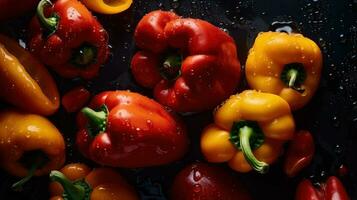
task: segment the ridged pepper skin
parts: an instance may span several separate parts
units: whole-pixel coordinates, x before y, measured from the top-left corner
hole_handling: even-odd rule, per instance
[[[229,35],[219,28],[203,20],[186,18],[181,18],[174,13],[157,10],[149,13],[142,18],[138,24],[135,31],[135,40],[137,45],[141,50],[134,55],[131,63],[131,67],[134,77],[139,84],[145,87],[154,88],[154,96],[156,100],[162,104],[170,107],[174,110],[180,112],[198,112],[211,109],[213,108],[234,93],[240,81],[240,64],[237,55],[237,50],[234,40]]]
[[[38,115],[25,113],[14,110],[4,110],[0,112],[0,166],[12,175],[20,177],[25,177],[29,178],[33,176],[41,176],[49,173],[51,170],[58,169],[64,164],[65,158],[65,144],[62,135],[54,125],[44,117]],[[24,183],[16,185],[20,186]]]
[[[124,91],[107,91],[96,95],[92,100],[88,108],[84,108],[78,117],[79,131],[77,135],[77,144],[81,152],[87,157],[100,164],[108,166],[133,168],[140,167],[145,167],[166,164],[181,158],[187,150],[188,144],[185,127],[170,113],[162,106],[153,100],[134,92]]]
[[[314,187],[310,180],[306,179],[299,183],[296,192],[295,200],[348,200],[350,199],[343,185],[340,180],[336,177],[332,176],[327,179],[326,183],[320,183],[320,187]]]
[[[264,92],[276,94],[280,96],[288,102],[292,110],[296,110],[301,108],[309,102],[318,87],[321,74],[322,64],[322,55],[320,50],[316,43],[300,34],[293,33],[271,32],[263,32],[258,35],[253,46],[250,50],[246,63],[245,73],[249,86],[253,89]]]
[[[233,176],[224,168],[202,163],[195,163],[187,166],[178,173],[171,188],[171,200],[191,200],[195,199],[216,200],[250,200],[251,198],[249,194],[236,178]]]
[[[31,21],[29,29],[30,34],[29,49],[45,64],[49,66],[59,74],[64,77],[68,78],[81,77],[85,79],[90,79],[94,77],[98,74],[100,67],[104,64],[107,59],[109,54],[108,37],[107,33],[99,22],[92,15],[82,3],[77,0],[58,0],[53,4],[48,0],[41,0],[37,8],[37,14]]]
[[[9,0],[0,0],[0,21],[4,21],[15,17],[19,17],[25,14],[35,8],[39,0],[21,0],[21,3],[17,2],[19,1]]]
[[[273,163],[280,155],[282,151],[282,145],[288,140],[292,139],[294,135],[295,123],[288,104],[284,99],[274,94],[258,92],[253,90],[246,90],[239,94],[232,96],[219,107],[216,110],[214,114],[214,123],[205,128],[201,136],[201,150],[206,159],[210,162],[227,162],[231,168],[239,172],[248,172],[254,169],[260,173],[267,172],[269,164]]]
[[[50,115],[56,112],[60,105],[59,101],[60,101],[59,93],[55,82],[45,67],[34,57],[14,40],[0,34],[0,99],[26,111],[42,115]]]
[[[131,5],[133,1],[131,0],[113,0],[109,1],[105,0],[99,0],[95,1],[91,0],[82,0],[83,4],[86,5],[87,8],[93,11],[104,14],[116,14],[124,11],[128,9]]]
[[[296,133],[293,139],[289,145],[287,151],[285,155],[284,167],[284,171],[287,176],[292,177],[296,176],[302,169],[309,165],[313,158],[315,151],[315,147],[313,138],[310,132],[309,131],[301,130]]]
[[[67,199],[74,200],[140,200],[134,189],[128,184],[120,174],[112,169],[103,167],[92,169],[85,165],[80,163],[73,163],[65,165],[60,171],[53,171],[49,174],[52,181],[49,188],[51,196],[50,200],[65,200]],[[68,198],[63,198],[65,196]]]

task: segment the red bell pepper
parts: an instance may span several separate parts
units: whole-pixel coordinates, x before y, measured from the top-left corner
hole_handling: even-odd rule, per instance
[[[134,77],[139,84],[145,87],[154,88],[154,97],[162,104],[170,107],[174,110],[180,112],[197,112],[214,108],[215,107],[235,92],[240,80],[240,64],[238,59],[236,46],[234,41],[229,35],[219,28],[205,21],[198,19],[182,18],[171,12],[167,12],[158,10],[145,15],[138,24],[135,31],[135,37],[136,43],[142,50],[136,53],[132,60],[131,67]]]
[[[90,103],[89,108],[84,108],[78,117],[78,123],[79,129],[76,142],[79,149],[85,156],[100,164],[109,166],[134,168],[152,166],[164,164],[177,160],[183,156],[188,146],[188,139],[186,135],[186,131],[182,124],[170,113],[162,106],[153,100],[136,93],[125,91],[109,91],[98,94],[94,97]]]
[[[80,86],[72,89],[62,96],[62,101],[61,101],[64,108],[67,112],[76,112],[80,110],[86,104],[90,98],[90,93],[87,89],[82,86]]]
[[[296,200],[348,200],[350,199],[343,185],[337,177],[333,176],[330,176],[326,182],[327,183],[321,183],[319,187],[315,188],[310,181],[306,179],[301,182],[300,183],[297,188],[295,199]]]
[[[308,165],[309,165],[312,159],[315,152],[315,148],[313,138],[310,132],[308,131],[298,131],[300,132],[296,133],[292,141],[289,145],[286,155],[286,158],[284,162],[284,170],[286,174],[290,177],[294,177],[299,172]]]
[[[190,200],[194,199],[217,200],[250,200],[251,198],[248,192],[242,186],[239,181],[230,174],[226,169],[215,166],[202,163],[198,163],[187,166],[175,177],[171,192],[171,200]]]
[[[20,16],[33,9],[35,9],[36,6],[39,1],[40,0],[21,0],[21,3],[18,2],[20,1],[10,0],[0,0],[0,21],[6,20],[11,18]]]
[[[81,77],[85,79],[90,79],[97,75],[100,67],[107,59],[109,54],[108,39],[107,33],[96,19],[87,9],[84,5],[77,0],[58,0],[53,4],[48,0],[41,0],[37,8],[37,14],[33,19],[30,25],[30,39],[29,46],[30,50],[42,60],[42,62],[51,67],[62,76],[68,78]]]

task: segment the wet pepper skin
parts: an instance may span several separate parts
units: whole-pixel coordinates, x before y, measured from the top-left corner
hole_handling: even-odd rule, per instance
[[[56,112],[59,107],[60,101],[59,93],[55,82],[50,74],[44,66],[29,52],[20,46],[17,41],[14,40],[3,35],[0,35],[0,99],[5,101],[23,110],[33,113],[43,115],[50,115]]]
[[[112,169],[108,168],[96,168],[92,170],[87,166],[83,164],[79,163],[74,163],[64,166],[60,171],[51,172],[50,177],[55,182],[51,182],[50,186],[50,190],[51,196],[50,200],[66,200],[63,198],[63,194],[67,195],[68,199],[75,200],[139,200],[139,198],[134,190],[124,179],[121,175]],[[85,190],[82,192],[74,187],[78,187]]]
[[[154,96],[156,100],[162,104],[170,107],[174,110],[180,112],[197,112],[213,108],[227,98],[234,92],[240,81],[240,65],[237,55],[237,50],[234,40],[226,33],[217,27],[205,21],[198,19],[182,18],[171,12],[167,12],[158,10],[145,15],[138,24],[135,31],[135,39],[137,46],[142,49],[134,55],[131,65],[132,72],[137,82],[144,87],[154,88]]]
[[[250,50],[246,63],[246,77],[250,87],[254,89],[279,95],[288,102],[292,110],[296,110],[301,108],[309,102],[318,87],[321,74],[322,64],[322,55],[320,50],[316,43],[300,34],[292,33],[288,34],[279,32],[265,32],[258,35],[253,46]],[[288,67],[298,69],[298,72],[294,78],[288,72]],[[288,83],[290,79],[295,79],[291,81],[290,87]]]
[[[226,169],[202,163],[196,163],[188,166],[181,170],[177,175],[174,180],[171,190],[171,200],[190,200],[194,199],[217,200],[250,200],[251,198],[249,194],[236,178],[229,173]]]
[[[97,75],[101,65],[107,60],[109,53],[107,32],[103,28],[101,24],[92,15],[82,3],[76,0],[58,0],[52,5],[45,0],[41,0],[37,10],[37,14],[31,21],[29,29],[30,34],[29,47],[32,52],[41,59],[42,62],[49,66],[59,74],[64,77],[68,78],[81,77],[85,79],[90,79]]]
[[[274,162],[280,155],[282,151],[282,145],[288,140],[292,139],[294,135],[295,124],[288,103],[280,97],[274,94],[258,92],[253,90],[246,90],[239,94],[232,96],[219,107],[216,110],[214,114],[214,123],[205,128],[201,136],[201,149],[206,159],[210,162],[228,162],[229,166],[233,169],[240,172],[247,172],[252,170],[252,168],[261,173],[266,173],[269,164]]]
[[[139,94],[127,91],[108,91],[96,95],[92,100],[88,108],[83,109],[78,117],[79,129],[77,136],[77,144],[81,152],[87,157],[100,164],[109,166],[134,168],[139,167],[145,167],[166,164],[181,158],[186,151],[188,144],[188,139],[186,135],[186,131],[182,124],[170,113],[162,106],[153,100]],[[103,110],[105,111],[95,112],[91,109],[98,110]],[[106,113],[103,105],[107,107],[107,115]],[[97,120],[101,114],[100,121]],[[89,123],[90,130],[87,128]]]
[[[30,168],[34,166],[39,161],[44,163],[38,165],[36,171],[34,171],[34,176],[40,176],[49,173],[51,170],[60,168],[63,164],[65,160],[65,145],[63,137],[56,127],[49,121],[45,118],[38,115],[30,114],[12,110],[0,111],[0,164],[6,171],[15,176],[23,177],[29,174]],[[40,154],[30,156],[25,154],[32,151],[43,152]],[[21,160],[27,160],[27,163],[23,164]]]
[[[332,176],[327,179],[326,183],[321,183],[319,188],[314,187],[310,181],[306,179],[301,182],[300,183],[297,188],[295,199],[296,200],[348,200],[350,199],[343,185],[340,180],[336,177]]]

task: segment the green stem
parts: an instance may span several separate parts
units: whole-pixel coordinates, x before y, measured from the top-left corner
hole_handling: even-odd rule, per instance
[[[299,63],[289,63],[291,64],[286,64],[283,70],[281,75],[281,79],[288,87],[297,91],[301,93],[302,93],[306,90],[300,85],[302,85],[306,78],[306,73],[303,64]]]
[[[51,1],[49,0],[41,0],[38,5],[37,8],[37,16],[42,26],[46,29],[49,34],[47,35],[50,35],[54,33],[57,30],[59,22],[59,17],[57,14],[53,14],[49,17],[47,18],[44,13],[44,10],[46,6],[51,6],[53,5]]]
[[[292,70],[289,70],[288,75],[289,78],[290,76],[288,86],[292,88],[293,86],[294,88],[295,83],[298,73],[298,71],[294,69],[290,69]]]
[[[50,175],[50,179],[53,181],[59,182],[62,186],[65,192],[65,193],[68,197],[68,199],[75,200],[81,200],[85,199],[86,195],[86,189],[80,185],[73,184],[64,174],[59,171],[53,170],[55,171],[51,171]]]
[[[181,73],[181,69],[182,59],[181,55],[175,54],[171,54],[164,60],[163,65],[160,69],[161,76],[166,79],[169,80],[173,80],[177,79],[180,75]]]
[[[91,64],[96,62],[97,52],[97,48],[92,45],[85,43],[75,49],[71,59],[72,64],[80,68],[84,68]]]
[[[13,184],[11,188],[16,191],[21,191],[23,187],[23,185],[27,183],[34,175],[36,170],[44,166],[48,161],[49,160],[47,156],[43,151],[39,150],[35,150],[31,151],[25,152],[19,161],[27,168],[29,169],[28,174],[23,178],[17,182]]]
[[[17,182],[13,184],[11,188],[16,191],[21,191],[23,187],[23,185],[29,181],[34,175],[35,172],[40,165],[38,163],[34,163],[36,164],[33,164],[31,168],[29,170],[27,176]]]
[[[103,132],[106,130],[107,122],[108,110],[106,106],[104,104],[100,109],[99,111],[96,111],[90,108],[86,107],[81,110],[81,111],[86,117],[89,121],[89,129],[92,137],[93,137],[101,132]]]
[[[269,168],[269,166],[267,163],[257,160],[252,151],[250,143],[250,138],[254,132],[253,129],[247,126],[243,126],[245,127],[240,128],[240,135],[239,133],[240,145],[241,149],[245,158],[252,168],[258,172],[263,174],[267,172]]]

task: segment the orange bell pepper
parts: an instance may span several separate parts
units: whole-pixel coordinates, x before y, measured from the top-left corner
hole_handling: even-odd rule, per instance
[[[0,111],[0,166],[14,176],[26,177],[12,186],[16,189],[19,188],[34,175],[37,176],[41,176],[49,173],[51,170],[60,168],[63,164],[65,160],[65,145],[63,137],[56,127],[49,121],[45,118],[39,115],[29,114],[13,110]]]
[[[53,181],[50,185],[51,200],[64,200],[68,199],[73,200],[121,200],[139,200],[138,196],[133,188],[124,180],[120,174],[109,168],[98,168],[91,170],[87,165],[76,163],[65,165],[60,171],[52,171],[49,178]]]
[[[300,108],[307,104],[315,92],[319,84],[322,66],[322,57],[321,52],[316,43],[300,34],[293,33],[289,34],[280,32],[265,32],[258,35],[253,46],[250,50],[246,63],[246,77],[250,87],[259,91],[271,93],[279,95],[288,102],[292,110],[295,110]]]
[[[26,111],[42,115],[50,115],[57,111],[60,99],[56,84],[52,77],[44,66],[27,51],[20,46],[17,42],[3,35],[0,35],[0,99],[5,101]]]
[[[99,13],[106,14],[116,14],[122,12],[126,10],[131,6],[132,2],[132,0],[88,0],[82,0],[83,4],[91,10]]]
[[[229,166],[233,169],[240,172],[247,172],[253,169],[261,173],[266,173],[268,169],[269,164],[273,163],[279,156],[282,150],[282,146],[285,141],[292,139],[294,134],[295,124],[288,103],[283,99],[276,95],[268,93],[263,93],[251,90],[247,90],[239,94],[231,96],[221,107],[217,108],[214,114],[214,119],[215,123],[208,126],[203,132],[201,136],[201,149],[206,159],[210,162],[228,162]]]

